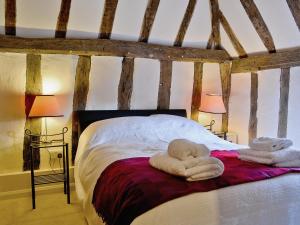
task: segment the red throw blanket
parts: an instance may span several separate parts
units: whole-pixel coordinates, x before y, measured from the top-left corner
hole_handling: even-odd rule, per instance
[[[167,201],[193,193],[198,192],[205,192],[233,185],[262,180],[282,175],[291,172],[300,172],[300,168],[276,168],[260,164],[243,161],[238,159],[238,153],[234,151],[213,151],[211,155],[218,158],[225,164],[225,170],[222,176],[208,180],[193,182],[188,182],[183,178],[178,177],[165,173],[150,166],[148,157],[142,157],[125,159],[117,161],[109,165],[100,176],[95,187],[93,197],[93,204],[97,212],[108,225],[128,225],[137,217],[147,211]]]

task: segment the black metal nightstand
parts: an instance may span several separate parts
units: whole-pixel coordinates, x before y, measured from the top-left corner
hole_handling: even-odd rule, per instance
[[[31,177],[32,199],[32,208],[34,209],[36,208],[35,199],[35,185],[39,185],[52,183],[63,182],[64,184],[64,192],[67,196],[67,203],[70,204],[70,189],[69,166],[69,162],[68,143],[65,142],[64,134],[69,130],[65,127],[62,131],[62,133],[49,135],[35,135],[31,134],[29,130],[26,130],[26,134],[30,137],[30,150],[31,172]],[[61,172],[57,172],[49,173],[42,175],[35,176],[34,172],[34,168],[33,151],[39,151],[42,149],[56,148],[58,147],[62,147],[63,163],[63,168]],[[61,136],[61,138],[57,139],[56,136]],[[46,140],[49,138],[50,140]]]

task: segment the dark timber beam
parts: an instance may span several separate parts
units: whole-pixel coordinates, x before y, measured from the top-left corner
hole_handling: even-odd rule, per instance
[[[270,53],[272,53],[276,52],[275,46],[271,34],[260,13],[256,5],[253,0],[240,0],[248,16],[257,32],[259,36]]]
[[[28,129],[30,130],[32,134],[40,134],[42,125],[41,124],[41,118],[28,118],[29,113],[33,103],[35,96],[42,94],[42,87],[41,64],[41,55],[36,55],[28,54],[26,57],[26,81],[25,104],[25,113],[26,115],[25,130]],[[30,140],[29,136],[25,135],[24,134],[23,151],[23,171],[30,170],[31,166],[30,153]],[[40,165],[40,151],[34,151],[33,154],[34,169],[38,169]]]
[[[250,101],[250,111],[249,124],[248,131],[249,137],[248,135],[249,141],[249,143],[255,138],[257,137],[257,109],[258,91],[258,75],[256,72],[252,72],[251,75],[251,82]]]
[[[184,16],[178,32],[176,38],[175,43],[174,41],[174,46],[178,46],[178,47],[182,46],[183,41],[187,30],[189,25],[195,8],[197,1],[198,0],[189,0],[189,2],[185,12],[185,14]]]
[[[298,27],[298,28],[300,32],[300,1],[298,0],[287,0],[287,3],[293,16],[296,23]]]
[[[211,21],[212,29],[211,36],[214,46],[215,49],[221,49],[221,43],[220,28],[219,11],[219,7],[218,0],[210,0],[211,16]]]
[[[133,87],[133,83],[134,63],[134,58],[130,58],[124,57],[122,63],[122,70],[120,78],[120,80],[118,88],[118,109],[123,110],[129,110],[130,108],[130,104]]]
[[[39,54],[61,54],[84,55],[114,56],[140,58],[147,58],[163,60],[181,61],[218,63],[230,60],[230,56],[223,50],[213,50],[194,48],[180,47],[166,46],[154,44],[149,44],[140,42],[97,39],[59,39],[49,38],[51,39],[43,38],[20,38],[8,36],[0,36],[0,52],[28,53]]]
[[[300,46],[295,48],[282,50],[275,53],[269,54],[268,53],[256,54],[251,55],[246,58],[240,59],[234,59],[232,62],[232,73],[239,73],[255,71],[270,69],[277,68],[293,67],[300,66]]]
[[[202,87],[203,73],[203,63],[194,63],[194,73],[193,92],[192,96],[191,113],[191,119],[195,121],[198,121],[199,109],[201,102]]]
[[[16,35],[16,0],[5,0],[5,34],[8,35]]]
[[[228,128],[229,112],[229,101],[231,89],[231,63],[229,62],[225,62],[227,63],[221,63],[220,66],[220,74],[221,78],[222,90],[223,101],[226,109],[226,113],[222,115],[222,131],[227,132],[228,132]]]
[[[160,61],[160,80],[158,96],[158,100],[157,109],[169,109],[170,103],[171,88],[172,72],[172,61]]]
[[[57,38],[65,38],[66,36],[67,28],[69,17],[70,10],[71,6],[71,0],[61,0],[61,5],[59,15],[57,20],[55,36]]]
[[[220,10],[219,12],[219,18],[222,25],[229,38],[230,39],[233,46],[238,54],[240,58],[243,58],[247,56],[247,54],[245,50],[239,41],[232,29],[226,18]]]
[[[115,16],[116,10],[118,4],[118,0],[105,0],[104,12],[103,13],[102,19],[99,36],[100,39],[109,39],[111,35],[112,30]]]
[[[156,14],[157,11],[159,6],[160,0],[148,0],[148,4],[146,9],[143,21],[143,23],[139,39],[140,42],[144,42],[147,43],[149,38]]]
[[[73,112],[79,110],[84,110],[86,109],[87,99],[89,88],[89,81],[91,65],[91,57],[89,56],[79,56],[77,64],[75,80],[75,83],[73,99]],[[78,120],[76,117],[76,113],[73,113],[72,120],[72,160],[74,161],[78,143]]]
[[[279,118],[278,131],[277,136],[280,138],[286,138],[287,136],[288,115],[288,109],[289,93],[290,73],[290,68],[283,68],[281,69],[280,84],[280,99]]]

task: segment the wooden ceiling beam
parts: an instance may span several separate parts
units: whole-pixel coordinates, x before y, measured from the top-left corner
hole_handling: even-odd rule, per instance
[[[178,46],[178,47],[182,46],[183,41],[187,30],[191,20],[193,13],[194,12],[197,1],[198,0],[189,0],[189,2],[185,12],[185,14],[184,16],[178,32],[174,43],[174,46]]]
[[[234,59],[232,62],[232,73],[239,73],[255,71],[270,69],[277,68],[282,68],[300,66],[300,47],[296,47],[296,48],[287,49],[279,51],[275,53],[264,53],[260,54],[250,55],[246,58],[238,59]]]
[[[16,35],[16,0],[5,0],[5,34],[8,35]]]
[[[100,30],[99,36],[97,36],[101,39],[110,39],[110,38],[112,31],[114,21],[116,10],[118,4],[118,0],[106,0],[105,2],[101,25]]]
[[[146,58],[165,60],[198,62],[223,62],[231,59],[229,55],[223,50],[211,50],[195,48],[166,46],[139,42],[98,39],[71,39],[39,38],[25,38],[6,36],[0,36],[0,52],[28,53],[37,54],[51,54],[86,55],[111,56]]]
[[[300,0],[286,0],[291,12],[298,27],[298,28],[300,32]]]
[[[61,5],[59,15],[57,21],[55,35],[56,38],[64,38],[66,37],[68,21],[69,20],[69,16],[71,5],[71,0],[61,0]]]
[[[210,0],[211,16],[211,23],[212,27],[211,36],[213,44],[215,49],[221,49],[221,43],[220,28],[219,11],[219,7],[218,0]]]
[[[148,41],[151,31],[154,21],[157,11],[159,6],[160,0],[148,0],[148,4],[146,9],[143,21],[143,23],[139,39],[140,42],[148,42]]]
[[[276,52],[275,46],[271,34],[260,13],[256,5],[253,0],[240,0],[248,16],[257,32],[263,43],[270,53],[272,53]]]

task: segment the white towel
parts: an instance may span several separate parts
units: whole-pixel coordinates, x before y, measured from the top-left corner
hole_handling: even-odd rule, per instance
[[[273,166],[280,167],[300,167],[300,159],[296,159],[296,160],[287,161],[285,162],[277,163]]]
[[[171,141],[168,146],[168,151],[169,155],[176,158],[180,160],[185,160],[192,156],[193,157],[200,157],[209,156],[210,152],[210,150],[203,144],[198,144],[194,142],[184,139],[176,139],[172,141]]]
[[[264,137],[260,137],[252,140],[249,145],[251,149],[261,151],[275,151],[287,148],[293,145],[293,143],[291,140],[283,138],[274,138]]]
[[[186,180],[191,182],[193,181],[197,181],[210,179],[221,176],[223,174],[219,171],[214,170],[214,171],[203,172],[203,173],[192,176],[187,178]]]
[[[249,149],[244,149],[238,150],[241,160],[242,158],[247,159],[256,162],[268,164],[273,164],[296,159],[300,159],[300,150],[298,150],[287,148],[288,149],[284,149],[272,152],[264,151],[260,151]]]

